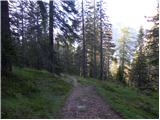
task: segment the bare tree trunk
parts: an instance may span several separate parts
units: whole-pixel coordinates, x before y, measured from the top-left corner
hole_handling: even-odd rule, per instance
[[[9,13],[8,2],[6,1],[1,1],[1,30],[2,34],[1,32],[2,37],[1,35],[2,39],[2,60],[1,62],[2,68],[1,70],[3,74],[8,72],[11,71],[12,71],[12,65],[11,58],[12,60],[11,53],[12,52],[11,49],[12,46],[11,41],[11,35],[9,21]]]
[[[37,59],[36,68],[39,69],[42,67],[40,59],[40,54],[39,53],[41,52],[37,51],[40,49],[39,41],[41,36],[40,30],[40,26],[38,22],[39,18],[37,14],[37,19],[36,23],[37,27],[37,37],[36,35],[37,38],[36,43],[37,41],[37,46],[38,50],[36,50],[37,54]]]
[[[95,11],[96,13],[95,8],[95,0],[94,1],[94,45],[93,43],[94,47],[94,52],[93,50],[94,54],[94,61],[93,59],[94,63],[93,72],[93,77],[96,78],[97,78],[97,70],[96,57],[96,29],[95,31],[96,28],[95,23],[96,25],[95,20]]]
[[[143,79],[142,76],[142,65],[141,67],[142,59],[142,40],[140,43],[139,55],[138,59],[139,71],[138,82],[138,86],[141,87],[142,87],[143,82],[142,79]]]
[[[100,78],[102,81],[103,77],[103,41],[102,34],[103,36],[102,25],[102,7],[101,9],[102,5],[102,2],[100,5]]]
[[[83,77],[86,77],[86,71],[87,73],[86,69],[87,65],[86,67],[86,44],[85,37],[84,24],[84,13],[83,0],[82,1],[82,23],[83,37]]]
[[[125,55],[124,57],[125,53],[124,54],[125,50],[125,44],[126,44],[124,40],[123,49],[123,56],[121,64],[122,77],[122,81],[125,82],[124,79],[125,81],[124,76],[124,63]]]
[[[45,35],[46,33],[47,35],[47,28],[46,30],[47,20],[47,11],[43,2],[44,1],[38,0],[37,2],[39,6],[42,18],[42,23]]]
[[[110,56],[108,54],[107,63],[107,79],[109,79],[109,71],[110,67],[109,64]]]
[[[96,19],[96,15],[95,14],[96,14],[95,5],[95,0],[94,0],[94,42],[93,43],[94,47],[93,51],[94,55],[93,62],[94,66],[93,64],[93,77],[96,78],[97,78],[97,66],[96,53],[96,37],[97,39],[96,32],[96,21],[95,23]]]
[[[24,37],[24,1],[23,0],[21,1],[21,5],[22,19],[21,17],[22,23],[21,25],[22,29],[22,63],[23,65],[27,65],[26,54],[26,45]]]
[[[50,43],[49,41],[50,55],[50,60],[49,71],[53,73],[55,72],[54,69],[55,65],[54,67],[54,49],[53,34],[53,2],[54,1],[50,0],[49,7],[49,39]]]

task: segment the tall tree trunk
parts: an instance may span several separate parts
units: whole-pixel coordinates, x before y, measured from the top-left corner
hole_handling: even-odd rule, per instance
[[[1,35],[2,39],[2,59],[1,63],[3,64],[1,64],[2,70],[1,68],[2,74],[8,73],[6,72],[12,71],[12,60],[11,62],[12,56],[11,57],[12,53],[12,45],[10,28],[9,21],[9,13],[8,2],[6,1],[1,1],[1,29],[2,35],[1,33],[2,37]]]
[[[25,65],[23,66],[27,65],[27,64],[26,60],[27,62],[26,57],[26,48],[25,50],[26,46],[25,48],[26,44],[24,38],[24,1],[22,0],[21,3],[21,11],[22,15],[21,13],[22,16],[21,21],[22,19],[22,24],[21,25],[22,31],[21,36],[22,34],[22,47],[21,45],[22,49],[22,59],[21,57],[22,61],[22,65]]]
[[[50,62],[49,67],[49,71],[53,73],[55,72],[54,69],[55,65],[54,64],[54,49],[53,34],[53,2],[54,1],[50,0],[49,7],[49,39],[50,43],[49,41],[50,55],[50,60],[49,64]]]
[[[109,79],[109,71],[110,67],[109,64],[110,56],[108,54],[107,63],[107,77],[106,75],[107,79]]]
[[[97,78],[97,70],[96,57],[96,29],[95,31],[96,28],[95,23],[96,25],[95,21],[96,17],[95,16],[95,11],[96,13],[95,8],[95,0],[94,1],[94,61],[93,59],[94,63],[93,72],[93,77],[96,78]]]
[[[64,39],[65,46],[63,47],[65,47],[64,56],[64,70],[67,74],[69,71],[68,72],[69,68],[68,70],[69,67],[69,61],[68,56],[69,58],[69,52],[68,54],[69,50],[69,46],[66,39],[69,39],[67,38]]]
[[[85,37],[84,24],[84,13],[83,0],[82,1],[82,24],[83,38],[83,77],[86,77],[86,71],[87,73],[86,68],[86,44]]]
[[[42,18],[42,23],[43,27],[44,35],[47,34],[47,28],[46,30],[47,24],[47,11],[43,2],[44,1],[38,0],[37,2],[39,6]]]
[[[103,77],[103,41],[102,37],[103,33],[102,28],[102,7],[101,9],[102,5],[102,2],[100,5],[100,78],[102,81]]]
[[[93,77],[93,70],[94,68],[93,63],[93,59],[94,55],[93,57],[94,50],[93,43],[95,41],[93,41],[91,46],[91,50],[90,63],[90,77]]]
[[[121,79],[124,83],[125,82],[124,79],[124,63],[125,59],[124,61],[125,57],[125,52],[124,54],[125,50],[125,44],[126,44],[124,40],[123,49],[123,53],[121,65],[122,76]]]
[[[37,25],[37,35],[36,35],[36,38],[37,39],[36,42],[37,42],[37,49],[36,49],[36,53],[37,53],[37,63],[36,63],[37,65],[36,66],[37,69],[40,69],[42,67],[42,64],[41,64],[42,62],[40,61],[40,51],[39,51],[40,50],[40,45],[39,45],[40,37],[41,37],[41,32],[40,32],[40,25],[39,25],[39,21],[38,20],[39,20],[38,14],[36,17],[37,17],[36,25]],[[38,49],[38,50],[37,49]]]
[[[142,87],[143,82],[142,79],[143,79],[142,76],[143,72],[142,74],[142,68],[143,70],[142,65],[142,40],[140,43],[139,55],[138,60],[139,69],[138,82],[138,86],[141,87]]]

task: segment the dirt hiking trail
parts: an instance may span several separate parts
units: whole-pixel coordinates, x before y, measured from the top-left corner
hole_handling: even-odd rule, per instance
[[[94,86],[87,85],[81,85],[78,83],[77,82],[76,78],[72,77],[72,79],[74,87],[71,92],[65,103],[65,104],[62,110],[62,115],[64,119],[121,119],[121,117],[109,107],[110,106],[106,104],[98,94],[97,94]],[[71,80],[71,77],[70,78]]]

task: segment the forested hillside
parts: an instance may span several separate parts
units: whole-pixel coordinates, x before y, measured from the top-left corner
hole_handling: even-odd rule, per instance
[[[108,2],[104,0],[53,0],[45,1],[19,0],[17,1],[1,1],[1,89],[1,112],[2,118],[72,118],[76,119],[81,118],[126,118],[137,119],[152,118],[159,118],[159,30],[159,1],[157,4],[156,12],[151,16],[143,16],[148,24],[153,24],[149,29],[144,26],[139,26],[139,31],[134,30],[131,26],[121,25],[119,36],[112,27],[115,26],[108,13]],[[116,40],[113,34],[116,35]]]

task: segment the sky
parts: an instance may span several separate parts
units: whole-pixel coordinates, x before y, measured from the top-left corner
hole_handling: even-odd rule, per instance
[[[105,1],[107,6],[106,7],[106,14],[109,15],[110,20],[112,24],[112,36],[113,34],[112,38],[116,45],[118,40],[121,35],[121,28],[125,26],[131,28],[133,33],[132,34],[134,33],[135,37],[131,40],[135,41],[139,30],[140,26],[143,26],[144,29],[150,29],[153,25],[153,23],[149,22],[146,21],[148,20],[144,17],[147,16],[152,16],[156,15],[157,9],[156,11],[157,5],[157,0],[103,0]]]
[[[157,1],[158,0],[105,0],[105,1],[107,4],[107,13],[110,17],[110,19],[113,25],[119,26],[124,25],[131,27],[137,30],[138,30],[141,25],[145,28],[151,27],[150,26],[149,22],[148,24],[144,16],[152,16],[156,13]]]

